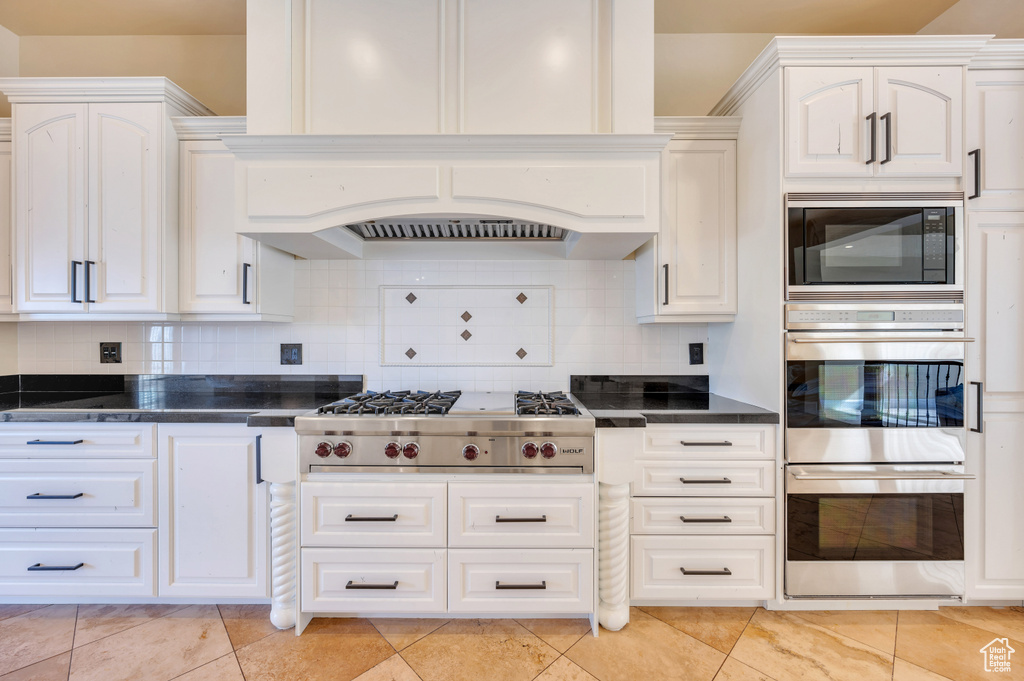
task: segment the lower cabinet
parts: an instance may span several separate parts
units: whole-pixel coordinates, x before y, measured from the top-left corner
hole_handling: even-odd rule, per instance
[[[397,613],[442,613],[446,611],[446,551],[442,549],[367,549],[303,548],[301,554],[302,571],[301,609],[308,612]]]

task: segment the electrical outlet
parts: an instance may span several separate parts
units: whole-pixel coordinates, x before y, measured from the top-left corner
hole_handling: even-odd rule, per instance
[[[302,344],[281,344],[280,349],[281,353],[280,358],[280,363],[283,365],[302,365]]]
[[[689,365],[699,365],[704,363],[704,349],[702,343],[691,343],[689,346]]]
[[[121,354],[122,346],[121,342],[100,342],[100,363],[122,363],[122,356]]]

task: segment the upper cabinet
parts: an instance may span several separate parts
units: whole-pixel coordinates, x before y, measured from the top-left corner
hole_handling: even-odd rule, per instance
[[[0,119],[0,314],[10,313],[13,309],[10,248],[11,240],[11,219],[12,209],[11,194],[12,182],[11,123],[10,119]]]
[[[962,169],[963,130],[963,68],[959,66],[801,66],[787,68],[785,74],[786,176],[851,177],[862,178],[896,176],[928,177],[960,176]]]
[[[56,313],[148,316],[155,319],[177,313],[177,146],[170,120],[172,113],[210,114],[208,110],[164,78],[133,79],[0,79],[0,89],[10,96],[13,111],[14,203],[14,307],[21,314]]]
[[[970,210],[1024,210],[1024,53],[1018,69],[969,69],[967,95],[967,136],[968,164],[965,170],[964,188],[968,198],[967,205]]]

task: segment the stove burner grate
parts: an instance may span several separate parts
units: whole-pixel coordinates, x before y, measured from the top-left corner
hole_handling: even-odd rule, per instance
[[[562,392],[539,392],[533,393],[525,391],[519,391],[516,396],[516,410],[518,415],[579,415],[579,410],[573,402]]]
[[[385,415],[442,415],[448,412],[461,395],[461,391],[437,391],[433,392],[421,391],[386,391],[381,393],[367,391],[346,398],[320,408],[317,413],[322,414]]]

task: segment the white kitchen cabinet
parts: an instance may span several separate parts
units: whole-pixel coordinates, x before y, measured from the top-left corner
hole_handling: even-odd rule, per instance
[[[160,563],[159,592],[160,596],[226,598],[265,598],[269,596],[268,561],[268,515],[267,488],[259,478],[259,432],[242,425],[190,424],[186,425],[161,425],[158,432],[159,494],[159,541]]]
[[[10,313],[13,309],[11,266],[11,254],[10,247],[12,239],[11,231],[12,223],[12,152],[10,119],[0,119],[0,314]]]
[[[968,157],[964,175],[964,185],[968,210],[1024,210],[1024,62],[1019,69],[968,70],[967,87],[967,143]]]
[[[960,176],[962,168],[963,124],[963,68],[959,66],[802,66],[785,68],[785,129],[786,175],[790,177],[937,177]]]
[[[235,230],[235,158],[216,135],[246,132],[244,118],[180,117],[173,120],[180,139],[179,276],[179,307],[184,319],[205,320],[247,320],[290,321],[293,315],[294,299],[294,256],[238,234]]]

